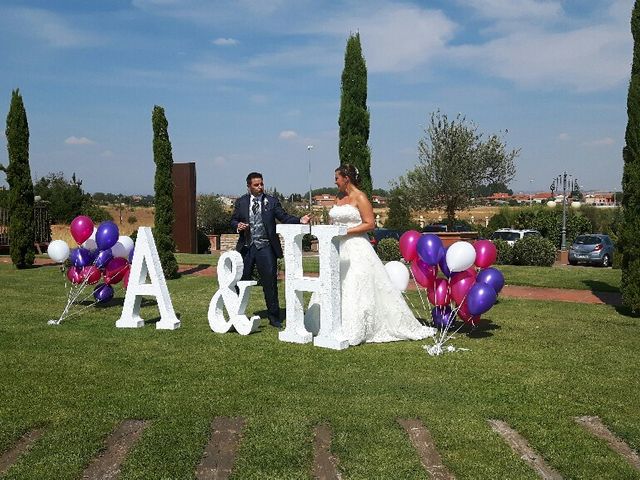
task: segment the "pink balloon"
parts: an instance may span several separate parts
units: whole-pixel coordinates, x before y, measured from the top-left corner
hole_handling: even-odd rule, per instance
[[[100,280],[101,274],[99,268],[93,265],[83,267],[81,274],[83,280],[86,279],[86,282],[91,285],[96,284]]]
[[[450,283],[451,297],[458,305],[463,303],[466,294],[475,282],[476,276],[475,270],[472,274],[468,269],[464,271],[455,273],[451,276]]]
[[[93,222],[88,216],[81,215],[74,218],[70,226],[70,230],[71,234],[74,239],[79,245],[83,243],[90,238],[93,232],[94,226]]]
[[[110,285],[115,284],[121,281],[124,277],[126,272],[129,268],[129,264],[127,260],[121,257],[113,257],[105,267],[104,278],[105,283]]]
[[[430,303],[436,306],[447,306],[450,302],[449,287],[449,283],[447,279],[443,278],[437,278],[435,281],[434,288],[428,289],[427,294]]]
[[[437,266],[431,266],[427,264],[417,257],[411,264],[411,271],[413,275],[416,282],[423,287],[428,288],[433,288],[435,280],[437,276]]]
[[[460,318],[466,323],[470,324],[475,327],[480,321],[480,315],[471,315],[465,301],[460,307],[457,313]]]
[[[418,240],[420,239],[421,234],[415,230],[411,230],[405,232],[400,238],[399,242],[399,246],[400,252],[405,260],[409,262],[413,261],[417,256],[417,251],[416,249]]]
[[[82,274],[82,269],[74,267],[71,267],[67,270],[66,275],[69,281],[74,284],[78,284],[82,283],[83,279]]]
[[[497,256],[497,251],[495,246],[492,241],[488,240],[479,240],[474,243],[474,248],[476,252],[476,256],[475,265],[481,268],[486,268],[494,264],[496,260]]]
[[[126,271],[123,278],[123,284],[125,289],[129,288],[128,287],[130,271],[130,268],[126,270]]]

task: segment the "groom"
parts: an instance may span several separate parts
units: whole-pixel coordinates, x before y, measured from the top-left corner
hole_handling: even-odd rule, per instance
[[[282,223],[294,224],[299,223],[308,224],[310,217],[306,215],[300,218],[288,214],[282,207],[278,199],[264,193],[264,186],[262,174],[255,172],[250,172],[246,179],[248,192],[236,201],[232,217],[231,224],[239,234],[239,238],[236,248],[242,255],[244,264],[242,280],[250,280],[254,265],[256,265],[263,287],[270,325],[281,329],[280,312],[277,287],[277,259],[283,256],[282,248],[276,232],[276,220]]]

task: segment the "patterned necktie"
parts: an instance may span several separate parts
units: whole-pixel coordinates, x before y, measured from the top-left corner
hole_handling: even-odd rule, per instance
[[[254,216],[257,215],[257,214],[259,210],[259,202],[257,198],[254,198],[253,201],[252,207],[252,211]]]

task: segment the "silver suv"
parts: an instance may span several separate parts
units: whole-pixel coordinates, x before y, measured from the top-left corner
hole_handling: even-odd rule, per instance
[[[537,237],[541,237],[540,232],[536,230],[526,229],[518,230],[520,229],[510,229],[504,228],[495,231],[491,236],[491,240],[502,240],[506,241],[509,245],[513,246],[517,240],[527,237],[532,236]]]

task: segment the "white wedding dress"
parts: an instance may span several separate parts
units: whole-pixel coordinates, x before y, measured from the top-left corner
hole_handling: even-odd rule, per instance
[[[381,261],[371,245],[367,235],[363,233],[343,236],[340,240],[341,285],[342,301],[342,336],[348,340],[351,346],[367,342],[389,342],[403,340],[417,340],[436,335],[436,329],[423,325],[416,319],[401,293],[393,285]],[[350,204],[332,206],[329,214],[332,224],[352,227],[363,223],[358,209]]]

